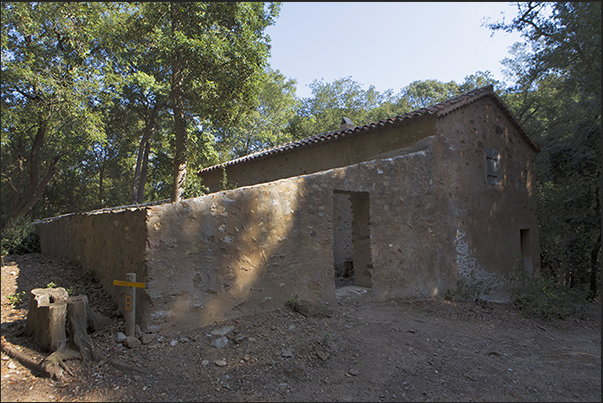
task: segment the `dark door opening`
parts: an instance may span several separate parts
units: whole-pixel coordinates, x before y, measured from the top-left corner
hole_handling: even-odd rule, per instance
[[[533,275],[533,270],[532,255],[530,237],[530,229],[520,229],[520,248],[522,261],[524,270],[526,275],[531,276]]]
[[[336,288],[348,285],[354,285],[372,288],[372,260],[370,238],[369,192],[348,192],[335,190],[333,196],[333,247],[335,278]]]

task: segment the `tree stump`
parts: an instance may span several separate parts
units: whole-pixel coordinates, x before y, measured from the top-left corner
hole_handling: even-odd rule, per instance
[[[92,346],[92,340],[88,333],[88,328],[97,331],[110,324],[111,320],[95,312],[90,308],[86,295],[69,297],[67,291],[63,288],[39,288],[31,291],[29,309],[26,326],[26,334],[32,337],[43,350],[52,352],[38,366],[40,371],[57,379],[64,379],[64,371],[72,374],[65,361],[75,359],[85,360],[89,359],[98,360]]]
[[[71,348],[81,353],[84,360],[93,358],[92,345],[92,341],[87,332],[88,322],[88,301],[86,295],[81,295],[79,296],[69,297],[66,302],[67,306],[67,328],[69,336],[69,343]]]
[[[67,341],[65,327],[65,321],[67,309],[66,299],[68,298],[68,292],[63,288],[39,288],[31,290],[30,295],[29,308],[26,326],[26,334],[34,338],[43,350],[54,352],[64,347]]]
[[[87,314],[87,318],[88,322],[87,327],[88,331],[93,333],[102,330],[111,325],[112,321],[111,319],[101,314],[96,312],[91,308],[89,304],[86,304]]]

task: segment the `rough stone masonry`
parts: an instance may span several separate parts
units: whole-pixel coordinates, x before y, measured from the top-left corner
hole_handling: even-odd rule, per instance
[[[51,218],[36,223],[43,253],[65,256],[94,271],[123,311],[123,289],[112,285],[113,280],[125,280],[125,273],[136,273],[137,280],[147,284],[137,294],[137,321],[145,331],[203,326],[222,319],[284,306],[287,301],[297,298],[324,304],[335,303],[336,267],[346,260],[353,262],[353,284],[372,289],[375,298],[439,298],[465,284],[483,298],[503,301],[524,277],[538,276],[539,258],[535,197],[533,190],[533,158],[538,149],[489,86],[428,108],[368,126],[322,135],[320,142],[309,139],[293,147],[288,146],[257,158],[247,158],[228,166],[228,179],[240,187],[174,203],[127,207]],[[221,170],[209,169],[208,176]]]

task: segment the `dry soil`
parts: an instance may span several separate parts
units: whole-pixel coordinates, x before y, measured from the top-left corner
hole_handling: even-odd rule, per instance
[[[99,361],[67,361],[72,374],[62,381],[41,377],[4,353],[1,362],[2,401],[581,401],[601,402],[601,302],[587,306],[581,314],[566,320],[529,319],[511,304],[414,300],[375,301],[369,290],[353,287],[340,288],[331,318],[307,318],[287,308],[226,321],[184,333],[151,335],[152,341],[132,349],[124,347],[115,337],[123,328],[123,319],[116,311],[116,307],[92,275],[68,260],[37,254],[4,256],[2,270],[2,339],[37,362],[45,357],[23,333],[27,315],[27,299],[13,305],[14,295],[53,283],[71,290],[74,295],[88,295],[92,308],[112,319],[112,326],[91,335],[95,349],[103,359]]]

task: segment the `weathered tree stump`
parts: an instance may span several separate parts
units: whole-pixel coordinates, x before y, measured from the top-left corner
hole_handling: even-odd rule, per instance
[[[67,348],[63,348],[54,352],[44,359],[40,364],[42,371],[52,378],[60,380],[64,380],[64,370],[73,376],[73,374],[65,362],[66,360],[75,359],[83,359],[80,352]]]
[[[26,326],[26,334],[34,338],[43,350],[52,352],[60,349],[64,347],[67,341],[65,327],[65,322],[67,307],[66,301],[68,294],[64,288],[38,288],[31,290],[30,295],[29,308]]]
[[[92,349],[92,340],[88,334],[89,329],[94,332],[101,330],[111,324],[111,320],[103,315],[95,312],[89,307],[87,295],[70,297],[64,288],[33,289],[30,294],[30,302],[26,328],[26,334],[34,338],[43,349],[53,352],[38,364],[30,358],[19,352],[7,342],[2,341],[2,350],[17,359],[30,368],[38,371],[43,375],[60,380],[65,379],[65,372],[73,376],[74,375],[65,361],[78,359],[84,361],[88,359],[99,361],[101,357]],[[108,359],[109,364],[120,370],[125,371],[145,373],[145,371],[114,360]]]
[[[89,304],[86,304],[87,316],[87,327],[88,331],[93,333],[102,330],[112,324],[112,320],[105,316],[101,314],[96,312],[91,308]]]
[[[41,372],[57,379],[64,379],[64,371],[72,374],[65,360],[79,359],[83,361],[90,359],[96,360],[98,359],[92,347],[92,340],[87,330],[97,331],[109,325],[111,320],[91,309],[86,295],[69,297],[67,291],[63,288],[47,288],[31,290],[29,310],[26,327],[26,334],[34,338],[42,349],[52,353],[37,366]]]
[[[93,355],[92,348],[92,341],[87,332],[88,322],[88,301],[86,295],[81,295],[79,296],[69,297],[66,302],[67,306],[67,328],[69,336],[69,344],[72,349],[81,353],[83,360],[92,359]]]

